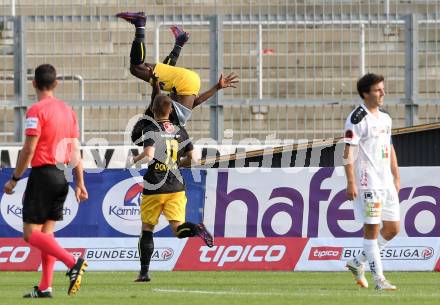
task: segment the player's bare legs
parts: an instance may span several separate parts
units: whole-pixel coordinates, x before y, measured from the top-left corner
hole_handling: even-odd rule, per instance
[[[380,234],[385,240],[389,241],[395,237],[400,231],[400,221],[383,221],[383,225],[381,229]]]

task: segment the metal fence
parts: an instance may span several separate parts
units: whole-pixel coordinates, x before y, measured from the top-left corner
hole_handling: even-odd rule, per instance
[[[258,106],[259,111],[252,111],[253,107],[245,105],[226,105],[224,109],[224,138],[243,145],[248,144],[278,144],[277,140],[281,140],[280,144],[285,144],[302,139],[321,139],[341,136],[344,122],[350,111],[357,105],[353,103],[346,104],[312,105],[290,105],[286,104]],[[115,144],[124,144],[124,139],[128,139],[129,133],[124,133],[127,129],[127,123],[130,119],[144,110],[144,105],[108,105],[104,104],[100,106],[87,106],[84,115],[84,143],[97,143],[95,139],[100,139],[100,143]],[[210,110],[208,106],[203,106],[194,112],[193,117],[188,123],[187,128],[190,135],[194,140],[210,139]],[[0,142],[4,145],[14,143],[14,108],[10,106],[0,106]],[[420,124],[440,122],[440,103],[434,104],[423,104],[419,106],[419,120]],[[405,104],[390,104],[385,107],[393,118],[393,127],[405,127]],[[73,108],[80,114],[80,107],[77,106]],[[205,143],[212,144],[211,140]],[[251,141],[250,138],[259,140]]]
[[[133,26],[113,17],[119,11],[145,11],[147,15],[147,61],[160,61],[172,49],[173,39],[168,29],[169,24],[183,25],[191,34],[190,42],[182,50],[178,65],[193,69],[201,75],[203,90],[208,89],[217,77],[214,72],[236,72],[241,80],[237,89],[223,91],[213,103],[216,107],[204,106],[195,111],[187,129],[195,139],[212,136],[209,131],[220,127],[214,137],[222,138],[224,130],[237,142],[250,136],[261,140],[274,136],[280,139],[333,137],[340,135],[345,117],[354,104],[359,102],[355,84],[359,76],[366,72],[382,73],[386,78],[387,101],[395,114],[395,127],[402,127],[411,122],[431,122],[439,117],[438,99],[440,95],[440,1],[422,0],[405,1],[315,0],[307,1],[207,0],[189,1],[165,0],[159,1],[47,0],[42,3],[29,0],[0,0],[0,99],[2,107],[0,117],[0,142],[15,141],[22,130],[16,125],[25,109],[35,98],[30,82],[26,78],[38,64],[49,62],[56,66],[59,74],[64,76],[57,91],[58,96],[72,103],[80,116],[84,131],[83,136],[84,142],[97,137],[105,138],[111,143],[121,143],[128,118],[142,110],[149,101],[150,87],[129,74],[129,52],[134,33]],[[214,36],[220,44],[217,50],[212,50],[213,15],[219,23]],[[22,30],[14,22],[14,17],[25,16]],[[74,76],[82,77],[83,83],[77,81]],[[22,44],[21,54],[16,46]]]

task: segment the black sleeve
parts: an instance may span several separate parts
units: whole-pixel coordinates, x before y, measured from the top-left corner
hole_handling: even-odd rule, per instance
[[[172,111],[169,117],[171,123],[173,123],[173,125],[178,125],[176,126],[180,125],[180,123],[175,109],[173,105],[172,110]]]
[[[182,141],[184,144],[183,151],[186,152],[192,151],[194,148],[194,147],[192,143],[189,138],[189,136],[185,128],[181,127],[180,126],[181,130]]]
[[[144,137],[143,145],[144,149],[146,147],[154,146],[154,145],[156,141],[156,136],[159,131],[157,131],[154,125],[151,125],[144,129],[143,135]]]

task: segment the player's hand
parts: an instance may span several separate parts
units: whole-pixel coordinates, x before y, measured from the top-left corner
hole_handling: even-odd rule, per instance
[[[78,185],[76,186],[75,195],[78,203],[82,201],[84,201],[88,199],[88,193],[84,185]]]
[[[152,83],[153,84],[155,84],[157,82],[158,78],[154,73],[154,72],[150,66],[146,66],[146,69],[150,72]]]
[[[233,72],[228,75],[229,76],[224,77],[222,72],[220,75],[220,77],[218,82],[217,87],[218,90],[230,87],[235,88],[236,88],[235,84],[239,83],[238,76]]]
[[[353,200],[357,197],[358,193],[356,186],[353,184],[348,184],[346,190],[346,195],[348,199],[349,200]]]
[[[17,182],[11,179],[5,183],[4,188],[4,193],[8,194],[12,194],[16,191],[13,190],[15,187],[17,183]]]
[[[129,168],[131,168],[134,164],[135,166],[134,156],[131,156],[127,161],[126,167]]]

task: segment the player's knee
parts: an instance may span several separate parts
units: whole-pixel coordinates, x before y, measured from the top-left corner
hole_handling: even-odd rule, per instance
[[[136,65],[131,64],[130,67],[130,72],[132,75],[137,77],[138,71],[138,66]]]
[[[130,64],[130,73],[134,76],[145,81],[149,81],[151,77],[152,72],[153,71],[146,66],[148,65],[142,64],[138,65],[132,64]]]
[[[392,227],[388,227],[384,230],[382,230],[381,234],[386,240],[390,240],[394,238],[400,231],[400,227],[398,226],[390,226]]]
[[[400,227],[398,226],[394,226],[396,227],[391,228],[389,233],[392,237],[392,238],[396,236],[400,231]]]

